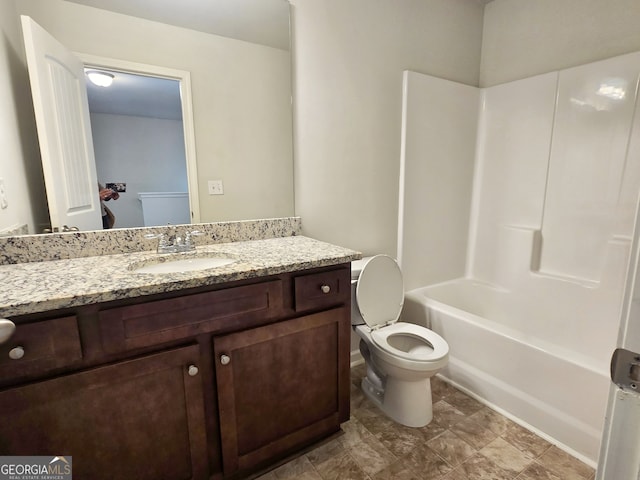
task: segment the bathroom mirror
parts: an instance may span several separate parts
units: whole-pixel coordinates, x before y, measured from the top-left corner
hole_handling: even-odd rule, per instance
[[[80,56],[98,56],[186,71],[190,73],[197,176],[196,180],[201,222],[225,221],[290,216],[294,214],[293,199],[292,119],[291,104],[291,61],[289,47],[289,3],[285,0],[193,0],[187,8],[182,2],[129,0],[124,1],[110,0],[24,0],[15,4],[19,14],[29,15],[62,43]],[[104,182],[132,183],[125,178],[99,178]],[[109,206],[117,209],[118,202],[109,202]],[[210,188],[211,184],[222,185],[222,189]],[[36,204],[37,209],[47,208]]]

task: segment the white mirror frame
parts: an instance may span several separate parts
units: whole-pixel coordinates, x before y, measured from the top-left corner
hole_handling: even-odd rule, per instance
[[[193,115],[193,108],[191,91],[190,72],[186,71],[104,57],[88,54],[74,52],[82,61],[86,67],[92,67],[123,71],[127,73],[165,78],[179,81],[180,87],[182,117],[184,134],[188,189],[189,193],[189,201],[191,216],[191,223],[201,223],[200,216],[196,150]]]

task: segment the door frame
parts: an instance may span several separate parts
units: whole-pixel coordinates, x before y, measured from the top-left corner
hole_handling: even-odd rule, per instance
[[[85,67],[92,67],[120,71],[127,73],[175,80],[179,82],[180,87],[182,118],[185,147],[185,152],[191,223],[200,223],[200,210],[197,169],[195,134],[191,88],[190,72],[171,68],[117,59],[78,52],[73,53],[84,63]]]
[[[620,480],[635,480],[639,478],[640,470],[640,398],[638,391],[622,388],[612,382],[610,384],[608,401],[595,480],[615,479]],[[635,213],[635,223],[632,237],[622,304],[619,320],[619,333],[616,346],[640,353],[640,197],[639,195]]]

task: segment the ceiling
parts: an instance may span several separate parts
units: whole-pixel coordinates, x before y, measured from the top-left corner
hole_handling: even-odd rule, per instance
[[[102,113],[151,117],[163,119],[182,120],[180,86],[179,81],[113,71],[101,68],[97,70],[113,73],[114,77],[112,85],[108,87],[97,86],[87,79],[86,81],[89,105],[90,113]]]
[[[287,0],[65,0],[70,2],[181,27],[264,45],[289,51],[289,4]]]

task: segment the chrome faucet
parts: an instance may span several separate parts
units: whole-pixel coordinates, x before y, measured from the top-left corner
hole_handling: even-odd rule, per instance
[[[201,231],[193,230],[195,231],[186,232],[184,237],[179,237],[174,226],[169,234],[164,233],[154,234],[146,234],[144,238],[153,239],[158,239],[157,253],[175,253],[192,251],[196,248],[192,237],[202,235]]]

